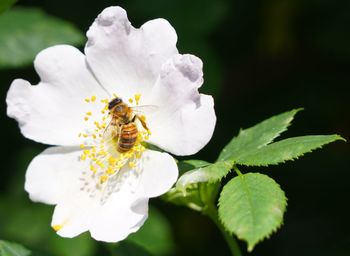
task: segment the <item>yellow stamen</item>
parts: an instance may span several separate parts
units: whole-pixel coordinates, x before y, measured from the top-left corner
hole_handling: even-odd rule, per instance
[[[52,225],[52,229],[53,228],[55,232],[58,232],[61,228],[62,230],[63,225]]]
[[[96,172],[96,167],[92,165],[90,165],[90,170],[94,172],[95,174]]]
[[[139,101],[141,97],[141,94],[135,94],[134,98],[135,98],[136,105],[139,105]]]
[[[102,184],[107,181],[108,177],[107,175],[103,175],[101,176],[100,177],[100,183]]]
[[[111,175],[115,173],[115,172],[112,167],[108,167],[106,171],[107,174]]]
[[[136,166],[135,162],[130,161],[128,164],[130,168],[135,168]]]
[[[141,143],[147,139],[150,133],[150,132],[145,129],[140,129],[140,130],[137,136],[135,144],[128,152],[124,153],[117,152],[118,137],[116,137],[117,130],[111,130],[105,133],[105,129],[111,120],[111,115],[109,114],[108,105],[110,99],[99,99],[103,104],[101,107],[100,111],[103,115],[101,120],[93,120],[92,117],[94,116],[93,112],[86,112],[84,116],[85,121],[90,121],[94,124],[93,131],[88,134],[82,132],[77,136],[87,138],[94,138],[96,143],[95,146],[89,146],[86,142],[80,145],[80,147],[83,151],[80,156],[81,161],[87,160],[88,162],[90,170],[97,176],[97,183],[102,184],[109,181],[107,180],[126,165],[128,168],[133,169],[139,168],[138,162],[145,148]],[[141,94],[135,94],[132,98],[128,99],[129,102],[139,106]],[[92,96],[84,100],[87,102],[93,102],[97,100],[96,96]],[[142,122],[146,122],[146,116],[141,114],[140,119]],[[115,93],[113,97],[118,97]]]

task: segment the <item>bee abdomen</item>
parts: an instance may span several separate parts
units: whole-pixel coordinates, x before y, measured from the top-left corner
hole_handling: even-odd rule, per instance
[[[130,123],[125,125],[124,125],[121,127],[120,136],[118,144],[118,151],[122,153],[124,153],[132,149],[136,141],[138,133],[137,127],[135,123]]]

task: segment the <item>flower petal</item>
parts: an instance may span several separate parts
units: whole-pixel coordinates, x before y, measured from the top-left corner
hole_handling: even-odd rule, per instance
[[[78,161],[81,152],[75,148],[61,147],[52,147],[45,150],[33,159],[28,168],[26,174],[25,189],[29,194],[31,200],[48,204],[56,204],[63,198],[69,197],[74,191],[79,191],[81,184],[79,178],[82,172],[84,162]]]
[[[79,132],[83,132],[87,129],[92,129],[93,125],[88,126],[84,119],[85,112],[91,111],[95,114],[100,114],[100,109],[97,109],[96,105],[88,104],[83,100],[94,95],[101,97],[106,97],[106,93],[94,78],[92,74],[89,70],[85,61],[85,56],[76,48],[66,45],[59,45],[45,49],[38,54],[34,62],[35,68],[41,78],[41,82],[37,85],[33,86],[27,81],[20,79],[14,80],[7,95],[7,114],[18,121],[22,134],[26,137],[33,140],[47,144],[56,145],[79,145],[80,140],[77,136]]]
[[[216,121],[213,98],[207,95],[199,94],[198,89],[203,83],[202,63],[200,59],[192,55],[176,55],[164,64],[159,78],[151,93],[151,97],[146,101],[159,106],[159,111],[151,115],[147,116],[147,123],[152,133],[150,142],[171,153],[178,155],[189,155],[197,152],[208,143],[213,133]]]
[[[117,192],[113,194],[103,206],[99,208],[98,212],[95,216],[94,220],[91,224],[90,229],[91,236],[96,240],[108,242],[117,242],[126,238],[130,234],[137,231],[142,226],[148,215],[148,199],[145,198],[135,201],[135,194]]]
[[[162,153],[157,151],[147,150],[142,154],[142,158],[143,168],[142,175],[140,179],[140,187],[138,193],[146,197],[156,197],[163,194],[169,190],[173,185],[176,181],[178,176],[178,168],[175,161],[173,157],[166,153]]]
[[[146,93],[156,80],[162,65],[165,61],[178,52],[176,47],[177,37],[176,33],[172,26],[164,19],[158,19],[152,20],[144,24],[140,29],[136,29],[130,24],[125,10],[119,7],[109,7],[102,11],[90,28],[87,34],[88,40],[85,49],[87,60],[97,78],[110,93],[115,93],[124,97],[130,97],[137,93]]]
[[[129,175],[125,181],[122,188],[117,192],[112,194],[111,196],[102,207],[100,207],[90,227],[91,236],[97,240],[109,242],[116,242],[126,238],[129,234],[137,231],[142,226],[148,215],[148,198],[158,196],[168,191],[176,181],[178,174],[178,169],[174,159],[169,154],[148,150],[142,154],[142,172],[140,176]],[[130,173],[133,170],[126,170]]]
[[[53,228],[60,236],[72,238],[88,230],[91,221],[95,213],[98,203],[94,198],[92,198],[86,193],[80,191],[65,198],[59,202],[55,208],[51,224]]]

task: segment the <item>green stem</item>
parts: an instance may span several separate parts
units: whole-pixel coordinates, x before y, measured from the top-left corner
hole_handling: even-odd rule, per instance
[[[211,218],[213,222],[214,222],[221,232],[224,237],[225,240],[228,245],[231,252],[232,256],[242,256],[242,254],[238,244],[236,240],[231,234],[227,232],[221,222],[219,221],[218,216],[218,212],[216,207],[214,206],[212,206],[207,208],[202,212],[206,215]]]
[[[236,172],[238,176],[242,176],[242,174],[236,165],[233,165],[233,168],[235,172]]]

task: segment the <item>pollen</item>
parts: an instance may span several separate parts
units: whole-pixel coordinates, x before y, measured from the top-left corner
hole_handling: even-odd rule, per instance
[[[107,175],[104,175],[100,176],[100,182],[101,184],[105,183],[108,179],[108,176]]]
[[[124,153],[118,151],[119,140],[117,127],[110,123],[112,117],[108,108],[109,99],[98,99],[95,95],[85,99],[86,102],[96,102],[96,104],[100,106],[101,119],[95,119],[96,115],[89,111],[84,114],[84,120],[92,123],[94,127],[92,131],[81,132],[78,136],[88,139],[94,139],[91,146],[90,143],[84,142],[80,145],[82,152],[79,159],[86,162],[88,167],[92,173],[91,176],[98,186],[106,186],[110,178],[117,174],[122,168],[127,167],[128,169],[139,170],[140,166],[139,162],[145,149],[142,143],[148,139],[150,133],[139,121],[146,122],[146,115],[140,115],[140,120],[134,123],[139,127],[136,141],[131,149]],[[128,99],[128,103],[132,103],[139,105],[141,94],[135,94],[132,98]]]
[[[61,228],[62,230],[63,225],[52,225],[53,230],[56,232],[58,232]]]

